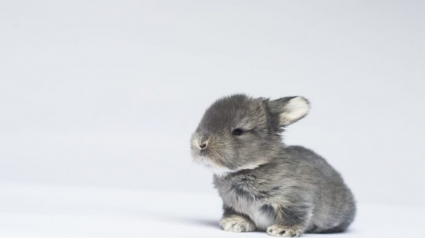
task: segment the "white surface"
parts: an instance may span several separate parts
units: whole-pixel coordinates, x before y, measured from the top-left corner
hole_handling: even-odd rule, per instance
[[[240,234],[226,232],[219,229],[217,224],[221,214],[221,202],[218,196],[183,193],[174,193],[146,192],[131,190],[43,186],[38,185],[10,184],[2,183],[0,187],[1,194],[0,199],[0,237],[141,237],[145,238],[182,237],[269,237],[263,232],[257,232]],[[368,237],[372,238],[381,237],[424,237],[421,228],[423,221],[424,208],[406,208],[367,204],[360,204],[358,216],[354,224],[348,232],[340,234],[322,234],[318,235],[306,234],[305,237]]]

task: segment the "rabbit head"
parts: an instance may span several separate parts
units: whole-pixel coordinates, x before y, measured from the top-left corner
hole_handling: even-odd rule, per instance
[[[285,127],[304,117],[308,112],[310,108],[308,100],[302,97],[286,97],[275,100],[271,100],[263,98],[252,98],[245,95],[238,94],[222,98],[213,103],[206,111],[191,139],[191,151],[195,162],[202,164],[212,169],[216,175],[221,175],[245,169],[252,169],[267,162],[278,154],[284,146],[281,139],[281,134]]]

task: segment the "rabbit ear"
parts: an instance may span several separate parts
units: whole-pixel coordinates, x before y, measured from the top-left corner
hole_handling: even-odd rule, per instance
[[[310,109],[310,105],[308,100],[303,97],[297,96],[295,97],[287,97],[281,98],[274,100],[268,102],[269,109],[272,114],[278,116],[279,124],[281,126],[287,126],[297,121],[306,116]]]

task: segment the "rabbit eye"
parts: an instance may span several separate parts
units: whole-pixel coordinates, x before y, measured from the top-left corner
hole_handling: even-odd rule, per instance
[[[239,136],[243,134],[244,132],[242,129],[238,128],[237,128],[232,131],[232,135]]]

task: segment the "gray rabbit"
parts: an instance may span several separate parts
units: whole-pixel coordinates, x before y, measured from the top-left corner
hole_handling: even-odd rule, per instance
[[[285,127],[304,117],[310,109],[309,101],[302,97],[286,97],[275,100],[271,100],[263,98],[252,98],[245,95],[234,95],[217,100],[207,109],[191,140],[191,149],[194,161],[214,170],[214,183],[223,201],[224,214],[219,223],[221,228],[227,231],[240,232],[247,232],[257,230],[265,230],[269,235],[290,237],[299,236],[305,232],[316,233],[324,233],[341,232],[347,229],[354,218],[356,210],[354,197],[338,172],[333,169],[323,158],[312,151],[300,146],[286,146],[282,142],[281,135]]]

